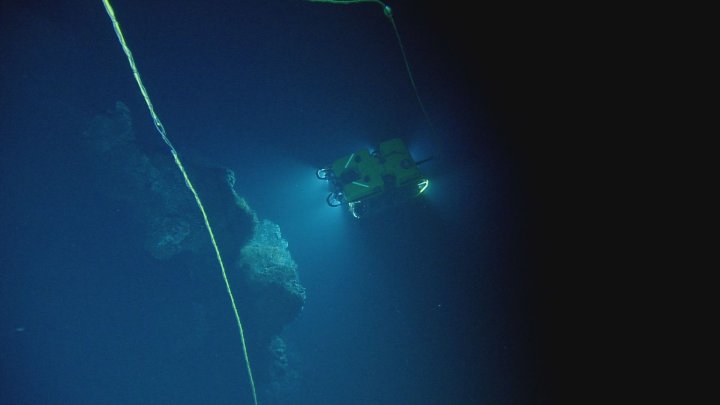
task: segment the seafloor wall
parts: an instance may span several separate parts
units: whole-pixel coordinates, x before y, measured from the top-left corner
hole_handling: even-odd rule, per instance
[[[282,379],[297,374],[288,368],[286,346],[279,335],[285,325],[292,321],[302,309],[305,299],[305,290],[299,282],[297,266],[293,260],[278,225],[264,219],[260,220],[235,187],[235,176],[232,171],[220,168],[189,165],[185,162],[190,178],[202,199],[231,279],[242,318],[245,324],[253,360],[259,379],[267,381],[272,386],[283,385]],[[148,153],[135,138],[130,112],[122,102],[118,102],[114,109],[91,119],[83,135],[83,146],[90,153],[96,189],[122,204],[127,216],[136,220],[146,229],[142,248],[157,261],[168,261],[182,255],[203,266],[218,267],[202,218],[192,195],[185,185],[184,180],[167,152]]]

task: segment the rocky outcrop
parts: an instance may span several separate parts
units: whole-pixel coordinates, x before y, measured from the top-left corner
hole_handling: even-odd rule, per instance
[[[258,373],[273,384],[273,376],[278,375],[278,365],[284,362],[276,355],[286,349],[278,335],[286,324],[292,321],[302,309],[305,299],[305,291],[300,283],[296,264],[293,260],[279,226],[266,219],[261,220],[235,188],[235,173],[226,169],[185,164],[189,176],[202,200],[231,280],[251,348],[260,363],[252,366],[266,370]],[[121,202],[147,229],[141,245],[148,254],[160,262],[183,255],[204,266],[217,266],[204,222],[193,197],[168,153],[149,154],[136,142],[129,109],[119,101],[113,110],[93,118],[89,123],[83,137],[86,148],[96,158],[92,169],[96,179],[95,186],[113,199]]]

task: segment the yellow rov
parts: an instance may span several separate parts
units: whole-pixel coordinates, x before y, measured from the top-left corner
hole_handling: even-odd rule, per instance
[[[371,152],[364,149],[338,159],[330,166],[320,169],[316,173],[318,178],[329,182],[331,191],[326,200],[329,206],[334,207],[347,205],[348,209],[355,218],[359,218],[371,212],[377,211],[388,206],[396,205],[405,201],[409,198],[420,196],[428,186],[429,182],[421,173],[417,166],[431,159],[431,157],[418,162],[413,159],[403,141],[399,138],[394,138],[381,143],[376,150]]]

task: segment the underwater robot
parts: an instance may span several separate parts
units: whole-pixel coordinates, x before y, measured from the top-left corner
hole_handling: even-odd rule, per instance
[[[395,206],[405,203],[410,199],[420,196],[428,186],[429,180],[423,176],[417,166],[431,159],[427,158],[419,162],[415,162],[401,138],[394,138],[379,144],[378,148],[373,151],[363,149],[335,160],[331,165],[318,170],[316,174],[319,179],[328,181],[331,191],[325,200],[330,207],[346,206],[355,219],[391,206]]]

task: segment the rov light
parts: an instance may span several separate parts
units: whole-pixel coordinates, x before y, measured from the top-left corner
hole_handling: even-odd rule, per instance
[[[322,168],[318,170],[317,169],[316,176],[317,178],[323,180],[329,180],[332,178],[333,174],[331,169],[329,168]]]
[[[429,180],[427,179],[422,179],[417,185],[418,191],[417,195],[419,195],[423,193],[427,188],[429,184]]]
[[[359,210],[360,204],[359,200],[354,202],[349,202],[348,205],[348,209],[355,218],[359,219],[360,215]]]

